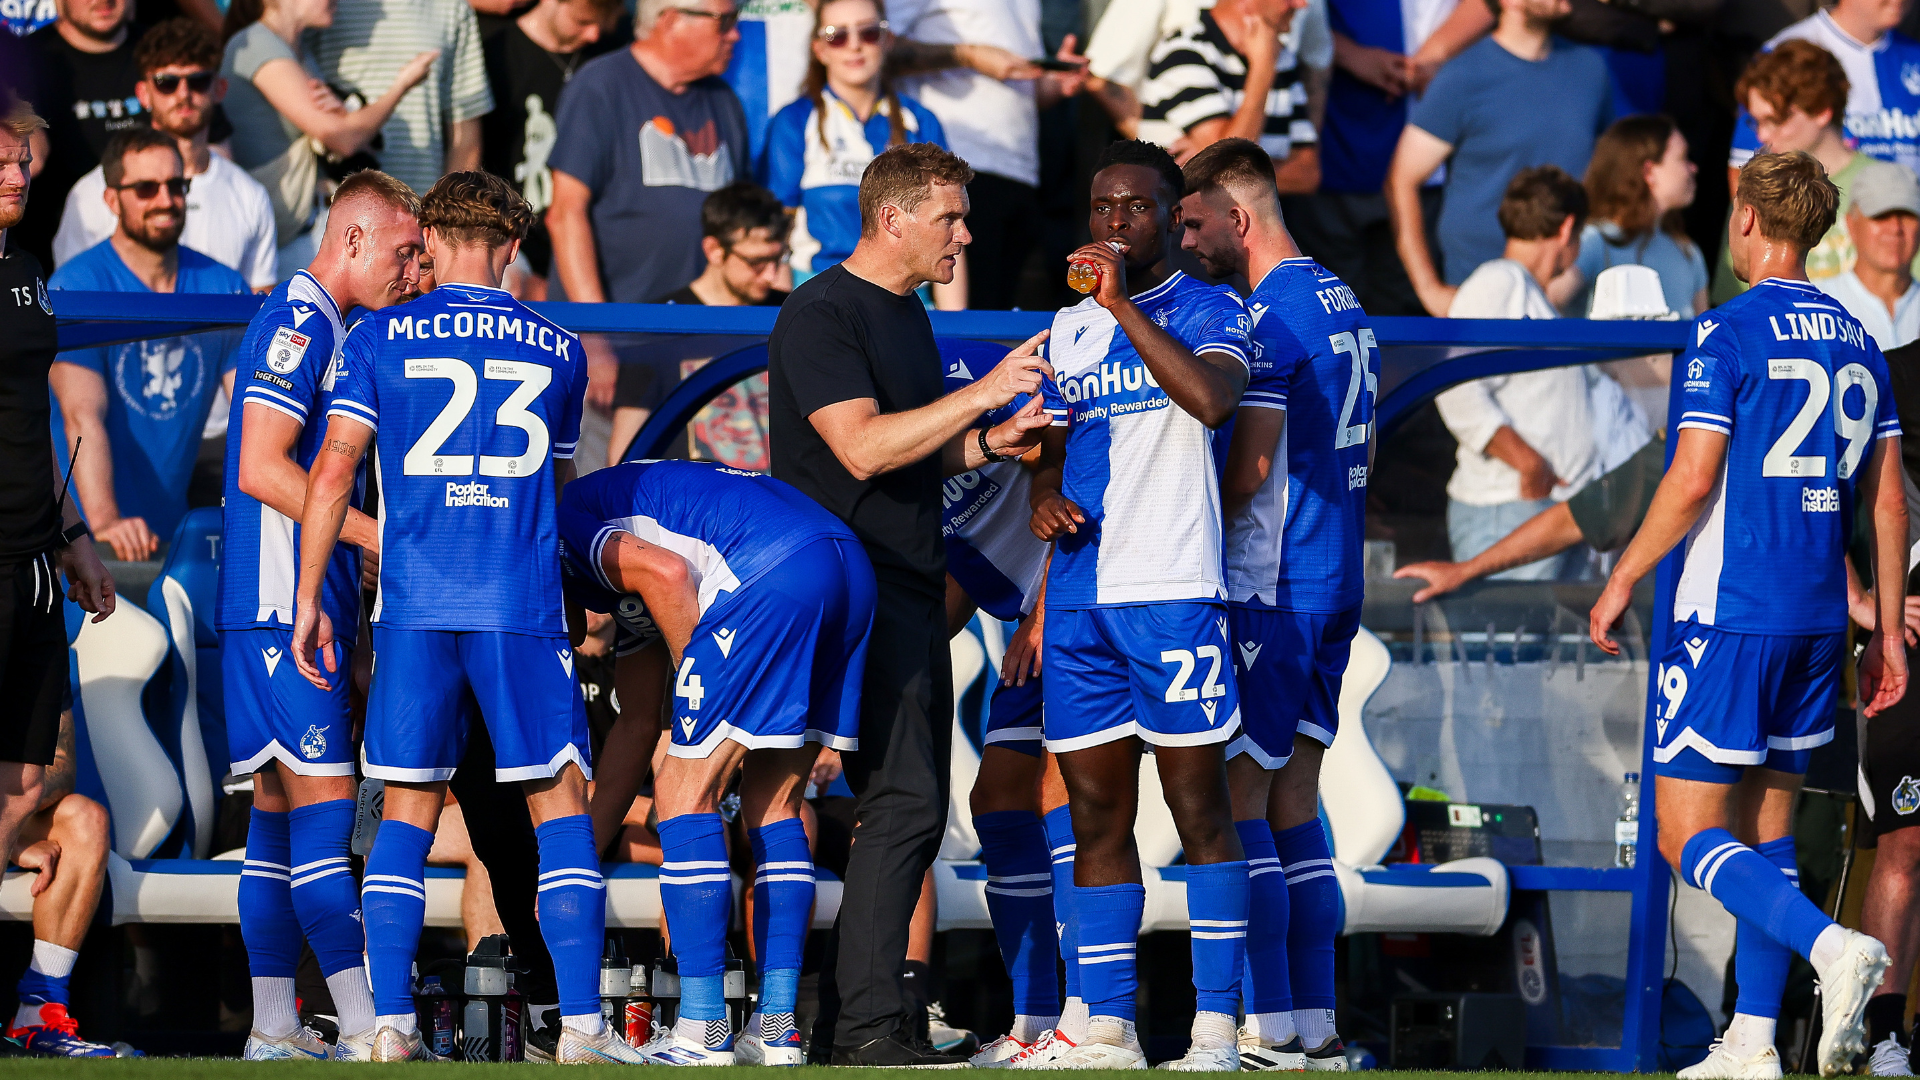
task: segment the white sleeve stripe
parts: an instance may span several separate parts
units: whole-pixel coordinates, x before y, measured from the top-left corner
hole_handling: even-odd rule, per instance
[[[1726,423],[1731,424],[1733,419],[1729,416],[1694,410],[1690,410],[1682,413],[1682,418],[1697,417],[1713,420],[1717,420]]]
[[[1289,410],[1284,403],[1275,403],[1243,399],[1238,407],[1245,408],[1254,408],[1285,412]]]
[[[605,545],[612,540],[614,535],[623,531],[611,525],[603,525],[590,544],[591,568],[597,581],[606,588],[615,592],[619,591],[607,577],[604,571],[602,559]]]
[[[282,412],[304,425],[307,420],[307,416],[275,401],[262,399],[248,400],[246,404],[252,404]]]
[[[344,408],[356,410],[370,417],[378,417],[377,411],[371,407],[350,399],[336,398],[331,404],[329,412]]]
[[[296,399],[264,386],[254,385],[248,385],[243,392],[243,399],[257,396],[271,398],[281,402],[292,408],[297,409],[303,417],[308,411],[308,405]]]
[[[1901,437],[1902,433],[1896,429],[1891,430],[1878,430],[1873,437],[1877,440],[1893,437]]]
[[[1683,421],[1676,425],[1677,429],[1697,429],[1714,431],[1723,434],[1731,435],[1730,427],[1719,425],[1704,421]]]
[[[340,416],[364,424],[377,431],[377,423],[365,415],[347,410],[336,406],[328,411],[328,416]]]

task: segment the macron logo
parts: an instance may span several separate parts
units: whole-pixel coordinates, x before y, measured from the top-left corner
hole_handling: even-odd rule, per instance
[[[293,325],[296,330],[309,318],[313,315],[315,309],[297,305],[292,308],[293,314]]]
[[[1242,642],[1238,647],[1241,655],[1243,668],[1250,671],[1263,647],[1260,643]]]
[[[1205,714],[1210,727],[1214,726],[1216,719],[1217,703],[1210,700],[1201,702],[1201,706]]]
[[[263,660],[270,678],[274,675],[278,664],[285,655],[278,647],[271,647],[262,650]]]
[[[1076,329],[1074,337],[1074,343],[1077,344],[1082,337],[1087,331],[1088,327],[1082,326]]]
[[[725,658],[730,658],[730,651],[736,637],[736,630],[724,628],[710,634]]]
[[[572,676],[574,672],[574,661],[570,649],[556,650],[556,654],[569,676]]]
[[[1700,638],[1696,638],[1683,643],[1685,649],[1691,659],[1693,667],[1697,668],[1707,644],[1705,640]]]
[[[1710,320],[1702,320],[1697,327],[1697,334],[1696,347],[1702,345],[1721,324]]]
[[[1224,641],[1231,641],[1228,631],[1228,620],[1225,618],[1217,618],[1216,623],[1217,629]],[[1257,652],[1258,646],[1255,647]]]
[[[695,720],[690,716],[683,716],[678,719],[684,738],[691,740],[694,730]]]

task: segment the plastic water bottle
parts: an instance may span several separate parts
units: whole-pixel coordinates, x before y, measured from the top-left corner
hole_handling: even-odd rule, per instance
[[[427,976],[422,982],[419,995],[422,1000],[420,1008],[420,1025],[431,1052],[443,1058],[452,1058],[455,1042],[455,1006],[438,976]]]
[[[1623,809],[1615,824],[1616,868],[1630,868],[1635,867],[1638,833],[1640,773],[1630,772],[1624,775]]]

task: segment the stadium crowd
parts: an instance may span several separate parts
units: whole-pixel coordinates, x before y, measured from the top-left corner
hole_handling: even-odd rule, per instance
[[[1286,382],[1261,369],[1259,322],[1229,291],[1297,304],[1308,266],[1345,284],[1287,312],[1294,337],[1347,341],[1323,361],[1371,386],[1367,317],[1709,319],[1743,301],[1773,241],[1796,249],[1810,292],[1888,358],[1869,404],[1920,421],[1920,179],[1920,13],[1894,0],[1348,0],[533,0],[39,0],[6,7],[0,65],[22,213],[0,236],[48,272],[6,282],[48,318],[6,348],[46,350],[59,291],[271,294],[250,329],[61,352],[39,389],[4,389],[55,450],[6,489],[66,472],[71,496],[0,541],[37,605],[61,573],[104,618],[114,589],[85,532],[127,563],[158,558],[192,507],[226,506],[226,558],[286,566],[222,601],[222,633],[299,662],[227,679],[230,709],[348,714],[345,656],[363,635],[392,651],[388,669],[462,673],[425,689],[374,679],[365,746],[234,724],[234,774],[255,774],[241,914],[253,979],[251,1057],[421,1058],[408,981],[424,863],[467,866],[467,937],[504,930],[532,963],[527,996],[547,1006],[528,1049],[553,1061],[801,1062],[794,996],[813,878],[793,868],[831,865],[848,884],[811,1053],[839,1064],[1136,1067],[1144,1062],[1131,1006],[1139,893],[1129,751],[1151,742],[1187,857],[1198,1015],[1183,1069],[1345,1069],[1332,1011],[1333,883],[1313,795],[1358,607],[1361,521],[1425,496],[1378,486],[1368,394],[1322,418],[1349,482],[1325,565],[1279,556],[1274,447],[1303,458]],[[1444,541],[1403,548],[1422,601],[1475,579],[1624,581],[1669,471],[1667,357],[1482,379],[1446,390],[1398,452],[1442,459]],[[1016,624],[973,807],[1018,1014],[1008,1035],[980,1048],[928,1018],[929,865],[947,814],[948,639],[976,608]],[[601,336],[576,337],[519,304],[546,301],[782,306],[767,373],[729,407],[769,435],[728,463],[793,485],[619,463],[680,373]],[[1904,992],[1920,938],[1896,912],[1920,881],[1920,841],[1902,819],[1877,820],[1880,955],[1794,908],[1741,947],[1741,1009],[1701,1076],[1765,1076],[1789,947],[1860,992],[1828,994],[1831,1055],[1864,1038],[1876,1075],[1909,1075]],[[0,835],[48,907],[9,1033],[33,1053],[90,1055],[64,994],[106,865],[106,812],[71,788],[71,712],[1,742]],[[556,539],[552,589],[592,611],[540,688],[491,676],[535,661],[453,637],[483,630],[559,639],[558,607],[435,614],[394,535],[431,535],[436,517],[412,478],[444,475],[445,505],[507,507],[489,483],[573,479],[558,503],[518,495],[512,534]],[[599,856],[657,863],[684,991],[679,1020],[642,1051],[592,1022],[580,988],[599,956]],[[377,378],[383,342],[441,336],[439,317],[513,344],[478,393],[541,443],[520,459],[419,452],[438,420]],[[1149,439],[1097,409],[1105,360],[1060,332],[1094,329],[1098,349],[1135,358],[1169,420],[1152,446],[1220,482],[1171,493],[1089,465],[1088,425]],[[1762,895],[1794,854],[1762,782],[1757,822],[1735,838],[1702,810],[1666,856],[1716,897],[1708,862]],[[946,378],[924,310],[1072,309],[996,366]],[[728,865],[746,869],[761,1008],[734,1034],[718,995]],[[763,573],[788,587],[751,610],[814,670],[728,685],[736,605]],[[1082,537],[1120,531],[1148,505],[1196,524],[1153,554],[1204,578],[1173,584]],[[1145,647],[1205,639],[1220,596],[1236,621],[1190,655],[1164,712],[1123,675]],[[1864,630],[1911,623],[1884,566],[1846,567],[1847,614]],[[390,787],[362,886],[347,867],[356,766]],[[321,968],[342,1037],[320,1040],[295,1014],[293,972],[304,937]],[[999,507],[933,530],[942,478],[994,475]],[[1221,657],[1228,639],[1299,653],[1283,693]],[[362,456],[389,439],[396,460],[375,524],[357,497]],[[1213,720],[1300,691],[1313,697],[1279,734]],[[591,701],[535,739],[513,722],[585,684]],[[633,701],[727,703],[664,732]],[[1038,729],[1041,642],[1065,718]],[[372,716],[452,714],[459,728],[383,728]],[[1130,623],[1129,604],[1161,604],[1192,625]],[[721,543],[772,517],[784,528],[748,552]],[[1065,284],[1070,260],[1098,271],[1091,302]],[[389,614],[360,627],[363,571]],[[1862,771],[1887,806],[1902,770]],[[1833,193],[1823,218],[1780,188]],[[1291,394],[1336,377],[1304,361]],[[712,500],[737,517],[674,518]],[[737,775],[739,813],[718,813]],[[991,566],[990,589],[957,567]]]

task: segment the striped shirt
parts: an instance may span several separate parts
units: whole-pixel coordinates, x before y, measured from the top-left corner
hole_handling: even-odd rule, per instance
[[[405,64],[423,51],[441,51],[426,78],[405,96],[382,128],[382,146],[369,148],[384,170],[423,194],[445,171],[445,143],[449,126],[486,115],[495,107],[487,79],[482,43],[473,10],[462,0],[340,0],[330,27],[311,32],[307,43],[326,80],[371,102],[384,94]]]
[[[1162,38],[1150,53],[1148,76],[1138,92],[1144,109],[1139,133],[1142,139],[1169,144],[1204,121],[1231,118],[1240,104],[1247,70],[1245,58],[1231,46],[1209,9],[1183,28]],[[1317,137],[1308,113],[1304,66],[1284,38],[1276,63],[1276,75],[1268,96],[1266,121],[1259,141],[1273,159],[1284,160],[1296,145],[1316,143]]]

